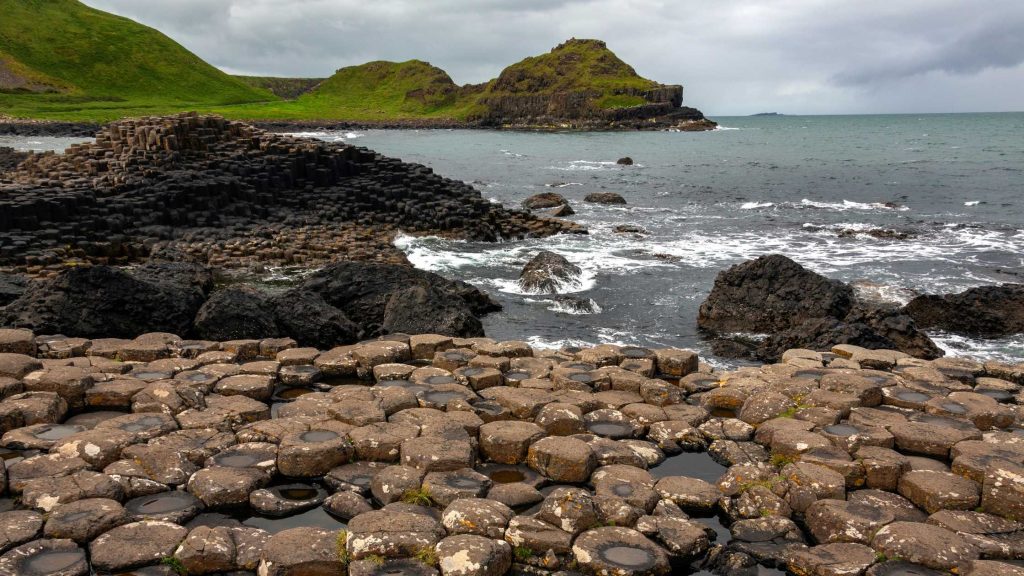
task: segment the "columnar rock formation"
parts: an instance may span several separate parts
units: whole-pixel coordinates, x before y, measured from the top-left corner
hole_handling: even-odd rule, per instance
[[[1024,365],[913,359],[897,352],[840,345],[828,351],[788,350],[780,364],[717,372],[686,350],[610,346],[539,351],[522,342],[402,334],[331,349],[299,348],[290,337],[203,342],[157,332],[123,340],[38,336],[27,330],[0,330],[0,573],[76,575],[140,570],[161,574],[406,574],[488,576],[519,574],[657,575],[707,570],[730,576],[757,574],[759,564],[803,575],[1017,575],[1024,546],[1024,456],[1021,443]]]
[[[155,255],[229,265],[251,260],[266,264],[290,262],[326,262],[333,258],[401,260],[401,255],[387,247],[390,236],[399,230],[483,240],[581,231],[576,225],[504,209],[487,201],[471,186],[434,175],[429,168],[384,157],[366,149],[267,133],[248,125],[213,116],[185,115],[116,122],[101,130],[94,143],[73,146],[64,154],[34,154],[0,179],[0,255],[0,265],[38,271],[76,260],[96,262],[133,262]]]

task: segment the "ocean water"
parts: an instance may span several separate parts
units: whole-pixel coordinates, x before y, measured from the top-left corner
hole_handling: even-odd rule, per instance
[[[918,294],[955,292],[974,286],[1024,280],[1024,114],[990,114],[715,118],[723,128],[705,133],[536,133],[457,130],[316,132],[307,135],[369,147],[387,155],[431,166],[440,174],[474,184],[486,198],[512,206],[539,192],[555,191],[565,196],[591,234],[488,244],[402,236],[396,242],[415,266],[473,283],[498,298],[506,309],[483,320],[489,337],[526,340],[541,346],[605,343],[687,347],[707,353],[709,347],[696,328],[697,311],[720,270],[762,254],[781,253],[822,274],[850,282],[874,297],[903,303]],[[558,252],[583,269],[581,280],[565,290],[597,304],[593,314],[576,314],[544,295],[526,294],[515,284],[521,267],[541,248]],[[1024,337],[979,341],[946,334],[931,335],[949,354],[1024,361]],[[620,192],[628,201],[627,207],[584,204],[584,195],[599,191]],[[0,146],[59,148],[66,144],[61,139],[0,139]],[[907,234],[907,239],[877,238],[866,233],[880,229]],[[645,229],[644,235],[615,233],[615,227],[628,224]],[[614,162],[625,155],[634,158],[634,166],[619,166]]]

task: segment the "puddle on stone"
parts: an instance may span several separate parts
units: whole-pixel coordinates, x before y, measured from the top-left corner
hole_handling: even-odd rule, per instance
[[[999,402],[1007,402],[1013,399],[1013,394],[1006,390],[992,389],[979,389],[975,388],[974,392],[987,396],[994,399]]]
[[[684,452],[677,455],[668,457],[662,464],[649,470],[653,478],[659,478],[682,475],[701,479],[714,484],[726,472],[727,468],[714,461],[707,452]]]
[[[908,402],[919,403],[927,402],[932,397],[923,393],[911,390],[902,390],[894,393],[894,397],[900,400]]]
[[[158,417],[150,416],[133,421],[120,426],[121,429],[128,432],[139,432],[151,429],[163,425],[164,420]]]
[[[835,425],[826,426],[823,431],[834,436],[847,437],[862,433],[860,429],[850,424],[833,424]]]
[[[272,534],[293,528],[304,527],[319,528],[332,531],[345,528],[346,524],[341,522],[326,512],[322,506],[317,506],[305,512],[298,514],[281,518],[273,518],[253,515],[242,519],[242,523],[247,526],[263,529]]]
[[[629,438],[632,437],[633,427],[627,423],[618,422],[598,421],[587,425],[588,430],[596,435],[613,439]]]
[[[488,476],[495,484],[505,484],[522,482],[525,478],[525,474],[518,470],[509,469],[507,470],[495,470]]]
[[[575,370],[579,371],[586,372],[592,371],[597,369],[596,365],[584,362],[569,362],[559,365],[559,368],[567,370]]]
[[[799,379],[820,380],[821,377],[827,374],[827,372],[820,370],[799,370],[795,372],[790,376],[794,379]]]
[[[611,546],[600,551],[600,556],[606,561],[612,564],[631,570],[637,570],[647,568],[654,565],[654,560],[653,555],[648,551],[637,547],[616,545],[617,546]]]
[[[327,430],[311,430],[300,435],[299,438],[303,441],[312,443],[325,442],[339,438],[339,434],[335,432]]]
[[[579,372],[568,375],[568,379],[572,381],[581,383],[588,384],[592,383],[595,379],[591,373],[585,372]]]
[[[711,410],[711,416],[719,418],[736,418],[738,412],[734,409],[716,407]]]
[[[80,563],[83,563],[85,559],[85,552],[81,549],[70,551],[62,551],[50,550],[41,552],[30,557],[22,563],[23,573],[26,576],[54,574],[60,572]]]
[[[486,372],[486,368],[476,367],[470,367],[462,369],[460,372],[463,376],[470,377],[477,376]]]
[[[421,394],[422,399],[426,402],[443,406],[452,400],[465,397],[465,395],[454,391],[428,391]]]
[[[278,386],[274,391],[272,399],[279,401],[289,401],[294,400],[300,397],[313,392],[312,388],[299,387]]]
[[[624,358],[633,359],[639,359],[646,358],[652,355],[651,351],[649,349],[636,347],[625,347],[620,349],[620,353]]]
[[[505,381],[519,381],[526,380],[531,378],[531,374],[525,372],[519,371],[510,372],[505,375]]]
[[[275,490],[282,498],[293,501],[307,501],[316,497],[319,491],[313,487],[299,486],[280,488]]]
[[[132,372],[129,375],[135,378],[149,382],[160,380],[168,380],[173,378],[172,374],[168,372],[144,371]]]
[[[467,362],[472,359],[472,355],[462,352],[454,351],[450,351],[442,353],[442,357],[448,360],[455,362]]]
[[[450,384],[457,384],[458,382],[455,378],[445,375],[437,375],[433,376],[430,376],[424,379],[425,384],[432,386]]]
[[[482,484],[480,480],[472,477],[456,475],[446,477],[445,482],[446,485],[453,488],[460,489],[474,490],[480,488]]]
[[[130,515],[148,517],[154,519],[165,519],[179,515],[190,516],[195,514],[201,506],[200,502],[189,493],[180,491],[170,491],[147,496],[143,496],[132,499],[125,503],[125,509]]]
[[[100,423],[115,418],[130,414],[130,412],[111,411],[96,411],[94,412],[86,412],[78,414],[67,419],[64,423],[66,425],[73,425],[82,426],[89,430],[94,428]]]
[[[229,454],[218,454],[213,457],[213,462],[218,466],[234,468],[246,468],[255,466],[262,460],[254,454],[238,452]]]
[[[715,543],[723,544],[727,543],[732,539],[730,530],[723,524],[721,517],[714,515],[713,516],[701,517],[694,517],[693,519],[714,531],[716,535]]]
[[[61,424],[54,424],[41,429],[32,435],[41,440],[56,442],[74,434],[82,432],[86,430],[84,426]]]
[[[940,404],[941,409],[952,414],[964,414],[968,411],[966,407],[961,404],[954,402],[945,402]]]

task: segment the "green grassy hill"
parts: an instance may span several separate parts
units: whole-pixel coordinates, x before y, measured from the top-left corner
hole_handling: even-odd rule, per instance
[[[666,87],[641,77],[598,40],[571,40],[542,55],[527,58],[504,69],[497,78],[485,84],[458,86],[444,70],[417,59],[399,63],[379,61],[343,68],[327,79],[233,77],[210,65],[163,34],[131,20],[93,9],[76,0],[0,0],[0,116],[75,121],[107,121],[116,118],[192,110],[221,113],[230,118],[259,120],[336,121],[374,122],[440,120],[493,122],[508,118],[516,119],[602,116],[602,110],[636,107],[653,98],[663,101]]]
[[[447,118],[465,119],[476,104],[473,92],[457,86],[446,72],[423,61],[411,60],[403,63],[379,61],[343,68],[311,90],[292,101],[216,108],[217,111],[232,117],[252,119],[326,120],[380,121]]]
[[[527,58],[504,69],[498,77],[489,83],[481,96],[483,100],[520,95],[551,94],[578,92],[591,92],[596,95],[597,105],[602,108],[628,107],[645,103],[642,97],[615,94],[627,90],[648,90],[658,88],[660,84],[639,76],[634,69],[616,56],[601,40],[572,39],[556,47],[548,53]]]
[[[167,112],[201,106],[273,100],[278,99],[266,90],[254,87],[213,67],[160,32],[127,19],[90,8],[75,0],[0,0],[0,114],[76,120],[105,119],[123,115]],[[31,87],[39,84],[50,86],[51,90],[41,93]],[[2,82],[3,75],[12,81]]]
[[[507,100],[520,96],[528,96],[584,93],[596,109],[624,108],[644,104],[644,97],[622,92],[651,90],[662,86],[656,82],[640,77],[633,68],[621,60],[602,41],[573,39],[540,56],[530,57],[508,67],[495,79],[483,85],[457,86],[446,72],[425,62],[414,60],[400,63],[379,61],[340,69],[332,76],[294,101],[219,107],[213,110],[235,118],[252,119],[386,121],[394,120],[447,119],[462,121],[484,118],[504,108]]]

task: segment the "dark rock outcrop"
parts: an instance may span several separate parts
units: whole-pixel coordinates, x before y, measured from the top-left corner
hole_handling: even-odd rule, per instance
[[[482,325],[464,299],[431,286],[416,285],[394,291],[386,303],[381,329],[386,333],[435,333],[449,336],[470,337],[481,337],[485,335]]]
[[[397,327],[413,320],[408,315],[413,313],[402,300],[408,298],[430,308],[419,309],[418,313],[436,323],[427,331],[459,336],[458,331],[476,333],[475,323],[468,318],[499,310],[500,306],[486,294],[465,282],[449,280],[436,274],[409,267],[369,263],[343,262],[326,267],[314,274],[302,284],[299,288],[318,294],[330,305],[340,310],[361,328],[364,338],[388,332],[397,331]],[[420,291],[409,290],[418,287],[430,290]],[[394,299],[401,292],[401,297]]]
[[[761,341],[739,338],[720,340],[713,345],[717,354],[738,357],[748,356],[758,360],[777,361],[787,349],[800,348],[825,351],[835,344],[849,344],[871,349],[895,349],[917,357],[931,359],[942,356],[943,352],[921,331],[912,318],[899,308],[856,301],[852,287],[840,281],[830,279],[805,269],[790,259],[780,255],[770,255],[737,265],[719,274],[710,295],[701,306],[698,323],[701,328],[716,334],[734,332],[767,333],[768,337]]]
[[[837,280],[833,280],[806,269],[787,257],[780,255],[769,255],[736,265],[718,274],[710,294],[700,307],[698,323],[701,328],[723,332],[771,332],[789,329],[811,319],[828,318],[844,318],[853,306],[854,294],[851,287]]]
[[[215,116],[181,115],[114,122],[99,132],[95,142],[70,146],[65,154],[34,154],[0,177],[0,230],[18,230],[0,237],[0,265],[34,273],[59,269],[72,261],[111,264],[145,262],[153,253],[180,254],[213,265],[325,264],[333,259],[396,261],[399,256],[388,240],[399,231],[433,233],[482,241],[583,231],[575,224],[505,209],[488,201],[468,184],[436,176],[430,168],[387,158],[364,148],[274,134]]]
[[[195,316],[212,286],[212,275],[209,270],[192,264],[166,263],[145,265],[131,270],[102,266],[67,269],[53,278],[32,283],[24,293],[4,309],[2,325],[30,328],[38,333],[64,334],[82,337],[111,337],[130,338],[149,332],[189,333]]]
[[[563,257],[555,253],[547,251],[541,251],[524,266],[518,282],[523,289],[531,292],[556,294],[563,283],[570,282],[579,277],[582,270]]]
[[[546,209],[553,208],[563,205],[568,205],[567,200],[560,194],[552,192],[544,192],[529,197],[522,202],[523,207],[530,210]]]
[[[24,293],[27,288],[28,283],[26,279],[19,275],[0,272],[0,309],[19,297]]]
[[[633,159],[629,156],[618,159],[616,163],[619,165],[633,165],[634,163]]]
[[[268,295],[256,288],[245,286],[233,286],[218,291],[211,296],[198,311],[194,319],[195,331],[201,338],[213,340],[230,340],[255,338],[257,334],[265,334],[271,337],[279,337],[280,333],[277,327],[275,306]]]
[[[585,202],[603,204],[625,205],[627,203],[624,197],[619,194],[611,192],[598,192],[589,194],[584,199]]]
[[[915,320],[918,325],[924,328],[933,328],[974,337],[993,338],[1024,332],[1024,284],[1005,284],[998,286],[983,286],[972,288],[960,293],[945,295],[926,295],[913,298],[903,310]]]

